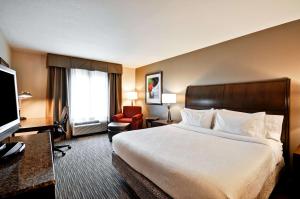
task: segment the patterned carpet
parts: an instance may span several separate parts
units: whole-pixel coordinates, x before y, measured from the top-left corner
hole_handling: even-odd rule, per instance
[[[99,199],[103,198],[107,199],[122,198],[137,198],[134,193],[121,177],[119,177],[117,172],[112,165],[111,160],[111,155],[112,149],[111,144],[108,140],[107,134],[100,134],[76,138],[64,142],[56,143],[56,145],[63,144],[70,144],[73,149],[68,150],[65,156],[61,157],[59,153],[55,153],[54,159],[56,182],[56,199],[81,199],[85,198],[90,199]]]

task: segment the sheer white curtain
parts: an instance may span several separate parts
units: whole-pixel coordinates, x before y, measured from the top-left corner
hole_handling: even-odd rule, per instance
[[[70,69],[69,76],[69,80],[70,94],[69,92],[70,100],[70,119],[72,123],[77,122],[83,122],[95,120],[103,121],[107,121],[108,117],[108,77],[107,73],[98,71],[92,71],[81,69]]]

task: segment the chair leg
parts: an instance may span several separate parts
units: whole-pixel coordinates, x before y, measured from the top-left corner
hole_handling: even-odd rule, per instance
[[[66,153],[63,151],[55,147],[54,146],[53,150],[58,152],[62,153],[62,155],[63,157]]]
[[[54,147],[61,149],[59,148],[63,148],[68,147],[66,148],[71,149],[71,146],[69,145],[58,145],[60,146],[56,146]]]

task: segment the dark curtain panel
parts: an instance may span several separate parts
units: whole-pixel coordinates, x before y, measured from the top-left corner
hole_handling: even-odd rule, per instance
[[[52,117],[56,121],[60,119],[60,113],[61,115],[63,109],[67,104],[67,79],[66,68],[56,67],[48,67],[48,71],[47,100],[47,115],[48,117]]]
[[[122,74],[110,73],[109,72],[108,77],[109,99],[109,120],[111,121],[112,116],[123,111],[121,110],[122,90]]]

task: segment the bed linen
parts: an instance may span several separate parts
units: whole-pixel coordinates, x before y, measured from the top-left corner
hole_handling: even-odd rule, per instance
[[[219,132],[214,130],[178,124],[121,133],[113,137],[113,151],[133,168],[153,182],[169,195],[175,198],[255,198],[259,193],[267,178],[275,169],[277,163],[282,160],[282,156],[279,143],[265,139],[236,135]]]

